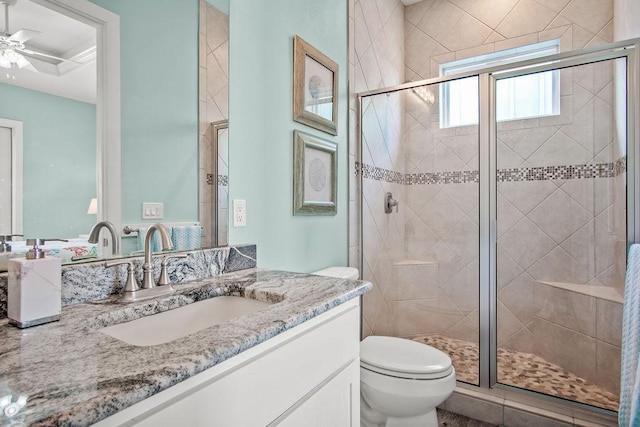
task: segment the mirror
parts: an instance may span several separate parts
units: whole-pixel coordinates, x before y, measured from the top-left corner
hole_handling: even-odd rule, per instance
[[[1,0],[0,13],[4,42],[0,52],[0,126],[5,137],[2,155],[11,159],[9,173],[5,164],[0,178],[5,183],[0,194],[0,235],[19,234],[28,237],[71,239],[74,250],[61,252],[63,259],[98,250],[86,242],[86,235],[97,220],[108,215],[119,221],[120,200],[114,200],[112,195],[119,194],[119,173],[109,177],[103,165],[120,169],[119,151],[119,74],[113,71],[119,69],[119,37],[117,16],[92,4],[67,0]],[[99,209],[88,209],[94,198]],[[11,246],[19,252],[21,244],[16,242]]]
[[[229,16],[220,9],[204,1],[200,0],[199,5],[200,22],[199,63],[199,90],[200,108],[199,112],[200,130],[199,154],[200,158],[200,191],[199,218],[203,228],[202,246],[223,246],[228,244],[228,137],[228,91],[229,75],[228,68],[229,46]],[[222,9],[226,4],[220,4]]]
[[[132,239],[121,235],[125,225],[142,225],[159,221],[142,219],[141,206],[143,202],[164,202],[164,223],[200,223],[202,227],[202,247],[214,245],[214,229],[217,223],[214,202],[214,185],[206,182],[213,173],[213,137],[210,123],[228,119],[228,0],[209,0],[218,4],[214,7],[203,1],[166,5],[160,8],[151,0],[129,1],[117,0],[18,0],[29,1],[93,26],[97,32],[96,64],[97,70],[95,165],[95,191],[84,201],[79,215],[90,221],[78,231],[52,234],[46,229],[41,237],[72,237],[89,232],[91,225],[103,220],[111,221],[122,237],[123,256],[137,249],[135,234]],[[98,203],[98,215],[87,215],[90,200],[95,197]],[[173,51],[176,62],[166,66],[166,49]],[[176,25],[176,31],[164,32],[169,21]],[[58,195],[69,193],[67,189],[51,191]],[[122,149],[120,145],[120,122],[122,118]],[[155,150],[155,157],[150,161],[146,156]],[[111,248],[105,248],[103,254],[110,256]],[[25,173],[32,166],[25,160]],[[122,92],[122,117],[120,113],[120,96]],[[26,227],[22,231],[34,237]],[[25,150],[28,143],[25,130]],[[105,229],[102,238],[109,236]]]

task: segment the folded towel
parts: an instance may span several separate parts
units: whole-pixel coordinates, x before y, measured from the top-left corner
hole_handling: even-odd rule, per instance
[[[618,420],[621,427],[640,427],[640,298],[640,244],[632,244],[628,256],[624,296],[622,334],[621,395]]]
[[[201,246],[201,225],[195,225],[191,226],[174,226],[172,235],[173,245],[175,250],[186,250],[199,249]]]
[[[152,237],[151,248],[152,252],[162,252],[162,243],[160,234],[157,230]],[[145,237],[148,231],[148,227],[141,228],[138,229],[137,238],[137,242],[138,250],[144,250],[144,245]],[[172,234],[172,227],[164,225],[170,238],[171,238]]]

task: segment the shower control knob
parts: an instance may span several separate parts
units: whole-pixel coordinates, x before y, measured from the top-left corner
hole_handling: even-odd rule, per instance
[[[398,204],[397,200],[393,199],[392,193],[388,191],[385,195],[385,202],[384,200],[385,206],[385,213],[388,214],[392,213],[394,205],[396,208],[396,214],[398,211]]]

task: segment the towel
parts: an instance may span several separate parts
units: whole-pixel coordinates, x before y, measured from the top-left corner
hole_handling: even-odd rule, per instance
[[[172,239],[175,250],[186,250],[199,249],[201,246],[201,231],[202,227],[199,225],[194,225],[192,226],[175,226],[173,229]]]
[[[162,245],[160,233],[157,230],[152,238],[151,244],[151,248],[152,252],[162,252]],[[141,228],[138,229],[137,236],[137,242],[138,250],[144,250],[144,245],[145,237],[148,231],[148,227]],[[172,237],[172,227],[165,225],[164,226],[170,238]]]
[[[622,338],[621,395],[618,420],[621,427],[640,427],[640,370],[640,244],[632,244],[628,256],[625,284],[623,312]]]

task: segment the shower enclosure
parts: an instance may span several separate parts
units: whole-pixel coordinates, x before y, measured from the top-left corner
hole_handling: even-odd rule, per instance
[[[407,337],[440,348],[452,357],[459,381],[481,386],[526,390],[610,411],[617,411],[619,396],[622,301],[628,244],[638,240],[636,155],[637,150],[635,102],[638,46],[635,41],[465,71],[439,78],[359,94],[361,140],[358,164],[362,192],[361,255],[363,278],[374,282],[374,290],[363,298],[363,333]],[[398,202],[398,207],[385,214],[387,197]]]

